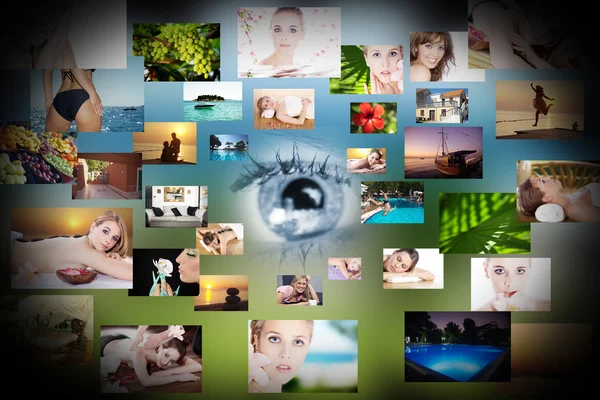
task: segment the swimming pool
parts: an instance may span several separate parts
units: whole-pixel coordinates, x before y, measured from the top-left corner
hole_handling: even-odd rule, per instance
[[[451,345],[437,344],[439,345],[405,346],[405,359],[421,366],[448,377],[456,381],[464,382],[468,381],[490,364],[496,360],[509,349],[505,347],[463,345]]]
[[[237,150],[210,150],[210,161],[239,161],[248,159],[248,155],[247,151]]]
[[[402,223],[406,224],[411,223],[424,223],[424,204],[408,201],[404,199],[400,199],[390,198],[390,206],[393,210],[384,217],[382,212],[377,213],[367,219],[364,223],[369,224],[381,224]],[[378,199],[378,201],[382,201],[384,199]]]

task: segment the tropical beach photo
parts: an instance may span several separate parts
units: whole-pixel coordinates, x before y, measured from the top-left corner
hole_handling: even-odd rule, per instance
[[[210,161],[242,161],[248,159],[248,135],[210,135]]]
[[[419,127],[405,127],[405,179],[446,179],[450,178],[467,179],[483,179],[482,127],[433,127],[419,126]]]
[[[134,153],[142,153],[142,164],[196,164],[197,160],[196,135],[196,130],[197,124],[190,122],[149,122],[144,124],[144,131],[140,132],[133,132],[133,149]]]
[[[194,311],[248,311],[248,275],[209,275],[201,274],[199,278],[200,290],[199,294],[194,299]]]
[[[426,312],[406,311],[405,316],[405,345],[404,349],[405,363],[405,374],[404,378],[406,382],[511,382],[511,312]]]
[[[361,184],[361,224],[420,224],[424,223],[424,182],[420,181],[363,181]]]
[[[499,79],[496,83],[496,139],[582,139],[584,134],[584,82],[580,80],[539,80],[535,81],[525,80],[505,81]]]
[[[184,121],[242,121],[242,82],[184,82],[183,107]]]
[[[129,56],[127,60],[127,69],[104,69],[86,70],[101,101],[102,112],[98,122],[99,128],[93,132],[132,132],[144,130],[144,83],[140,78],[144,70],[142,58]],[[43,70],[36,69],[31,71],[31,130],[35,132],[57,132],[62,130],[58,129],[47,129],[46,122],[46,88],[53,93],[47,93],[55,99],[53,103],[57,117],[71,122],[70,128],[64,130],[70,132],[86,131],[77,126],[76,121],[81,118],[60,106],[65,101],[60,99],[70,92],[60,88],[67,85],[73,90],[83,91],[78,83],[78,76],[65,75],[58,70],[52,70],[50,86],[44,86]],[[80,107],[84,107],[91,100],[87,99]],[[86,98],[90,98],[89,93],[84,91]]]

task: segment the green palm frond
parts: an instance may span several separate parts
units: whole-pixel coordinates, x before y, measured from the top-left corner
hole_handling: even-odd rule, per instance
[[[331,85],[330,92],[337,94],[364,94],[364,84],[370,85],[369,69],[365,62],[363,50],[359,46],[353,45],[341,46],[341,78],[334,78],[330,79]]]
[[[440,229],[439,246],[441,254],[513,254],[530,252],[530,224],[519,223],[516,219],[516,195],[509,193],[440,193]]]

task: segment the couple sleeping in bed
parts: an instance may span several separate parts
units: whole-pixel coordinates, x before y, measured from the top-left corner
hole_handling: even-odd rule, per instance
[[[108,275],[121,280],[132,281],[133,277],[132,258],[126,256],[128,248],[127,237],[127,228],[120,216],[112,211],[107,211],[101,215],[91,224],[89,232],[85,235],[79,235],[71,237],[57,236],[46,239],[29,241],[24,239],[22,233],[12,232],[11,272],[17,273],[17,281],[27,282],[36,273],[48,272],[52,273],[65,267],[78,268],[90,268],[102,274]]]
[[[306,97],[302,98],[295,96],[286,96],[282,99],[277,99],[267,96],[262,96],[257,101],[257,107],[261,113],[261,117],[266,118],[276,118],[282,122],[294,125],[303,125],[306,119],[314,119],[314,97]]]

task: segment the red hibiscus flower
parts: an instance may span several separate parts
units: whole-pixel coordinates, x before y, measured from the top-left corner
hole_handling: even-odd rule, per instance
[[[362,128],[363,133],[373,133],[374,129],[382,130],[385,124],[385,120],[381,117],[385,111],[382,105],[376,103],[374,107],[371,107],[370,103],[365,102],[360,104],[359,108],[361,112],[353,115],[352,119],[354,124]]]

